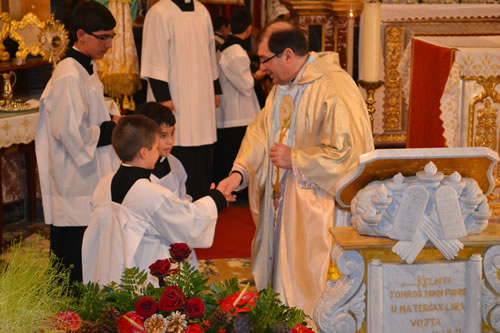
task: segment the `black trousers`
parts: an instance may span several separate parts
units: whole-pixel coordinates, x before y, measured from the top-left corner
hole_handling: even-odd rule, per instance
[[[87,226],[67,227],[61,227],[50,225],[50,250],[61,260],[63,265],[67,268],[72,267],[70,274],[70,279],[71,283],[75,281],[82,282],[82,246],[83,236]]]
[[[209,145],[197,146],[190,147],[176,146],[172,149],[172,154],[179,159],[187,173],[188,178],[186,184],[186,191],[193,199],[193,201],[207,195],[210,185],[213,181],[214,146],[214,144]]]
[[[245,134],[247,126],[240,126],[242,127],[221,128],[217,129],[217,137],[218,139],[215,145],[215,167],[214,174],[215,182],[217,183],[228,176],[240,147],[241,142]]]

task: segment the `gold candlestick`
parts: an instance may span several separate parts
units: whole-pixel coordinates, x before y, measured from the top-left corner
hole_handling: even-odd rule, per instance
[[[382,86],[384,83],[384,81],[369,82],[361,80],[358,80],[358,82],[362,88],[366,89],[367,95],[366,102],[369,115],[372,127],[372,132],[373,130],[373,122],[374,118],[373,115],[375,111],[375,106],[374,108],[375,101],[374,96],[375,90]]]

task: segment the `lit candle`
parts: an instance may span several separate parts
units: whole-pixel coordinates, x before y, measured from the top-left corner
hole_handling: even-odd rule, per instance
[[[362,59],[362,81],[375,82],[379,81],[380,62],[381,50],[380,32],[381,18],[381,4],[377,2],[375,3],[366,3],[365,1],[363,9],[363,16]]]

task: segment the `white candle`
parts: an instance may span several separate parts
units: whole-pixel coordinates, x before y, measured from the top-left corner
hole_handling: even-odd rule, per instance
[[[381,3],[366,3],[365,1],[363,9],[362,54],[362,75],[361,77],[363,81],[371,82],[375,82],[379,81],[381,46],[380,34],[381,18]]]
[[[347,71],[352,77],[353,71],[353,55],[354,33],[354,17],[351,16],[353,12],[349,13],[351,14],[348,19],[347,36]]]

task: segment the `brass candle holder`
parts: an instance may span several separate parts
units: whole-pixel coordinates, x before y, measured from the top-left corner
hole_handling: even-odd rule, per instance
[[[374,108],[375,101],[374,96],[375,90],[382,86],[384,83],[384,81],[368,82],[369,81],[358,80],[359,85],[366,90],[367,94],[366,100],[367,108],[369,115],[372,127],[372,131],[373,129],[373,122],[374,118],[373,115],[375,111],[375,106]]]

